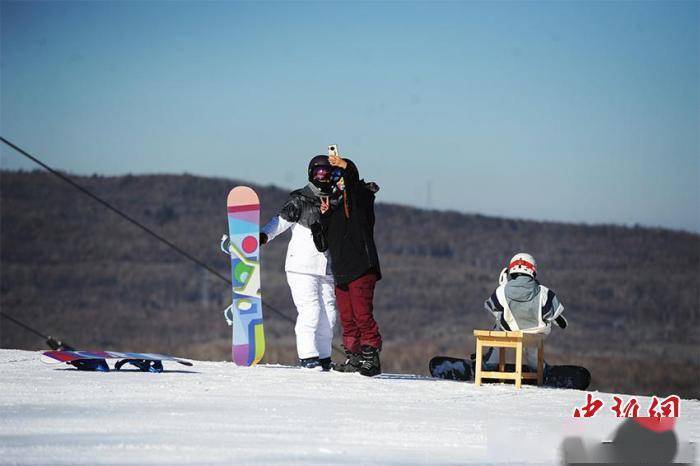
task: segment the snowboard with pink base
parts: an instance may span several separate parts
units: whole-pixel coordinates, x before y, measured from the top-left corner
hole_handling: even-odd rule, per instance
[[[230,256],[232,276],[232,304],[224,313],[227,321],[232,327],[232,359],[237,365],[250,366],[258,363],[263,358],[265,347],[260,280],[259,225],[260,204],[258,196],[252,188],[238,185],[229,192],[227,200],[228,228],[228,248],[224,247],[226,236],[222,242],[222,249]]]
[[[128,363],[137,367],[142,371],[155,372],[162,372],[163,368],[162,361],[170,361],[192,367],[192,363],[186,360],[166,355],[151,353],[140,353],[105,351],[87,351],[63,350],[61,351],[52,351],[42,352],[41,361],[49,364],[62,362],[73,366],[80,370],[107,372],[110,370],[106,360],[109,359],[121,359],[114,366],[114,370],[120,370],[123,365]]]

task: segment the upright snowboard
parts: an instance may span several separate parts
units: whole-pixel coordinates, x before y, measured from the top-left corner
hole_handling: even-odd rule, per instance
[[[591,373],[586,368],[578,366],[561,365],[559,366],[548,366],[547,370],[545,374],[544,385],[557,388],[564,388],[584,390],[590,385]],[[464,359],[442,356],[435,356],[429,363],[429,369],[432,377],[452,380],[467,381],[473,379],[472,370],[472,362]],[[513,364],[506,364],[506,370],[513,370]]]
[[[260,206],[257,194],[249,187],[239,186],[232,189],[228,194],[227,203],[229,238],[228,253],[231,259],[233,303],[225,312],[226,319],[233,328],[232,349],[232,359],[237,365],[250,366],[258,363],[264,355],[265,343],[264,337],[260,280],[259,241],[259,216]]]

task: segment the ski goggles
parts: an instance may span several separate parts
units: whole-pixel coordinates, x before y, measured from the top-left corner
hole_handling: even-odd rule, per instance
[[[337,183],[343,175],[343,171],[341,168],[335,167],[331,170],[330,178],[330,182]]]
[[[330,182],[332,179],[331,175],[332,171],[331,167],[320,166],[314,168],[312,174],[312,179],[317,181],[326,182]]]

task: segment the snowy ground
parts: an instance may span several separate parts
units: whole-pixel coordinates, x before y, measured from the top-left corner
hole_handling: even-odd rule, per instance
[[[238,367],[228,362],[196,362],[192,368],[165,362],[166,373],[154,374],[133,371],[102,373],[79,372],[64,365],[47,365],[40,362],[38,352],[0,349],[0,464],[234,464],[277,465],[281,464],[350,465],[381,464],[454,464],[496,462],[559,462],[558,446],[566,435],[608,438],[618,423],[609,409],[613,395],[596,393],[605,403],[605,414],[575,422],[571,417],[573,409],[584,404],[586,392],[527,387],[519,391],[508,385],[482,386],[403,375],[385,375],[371,379],[349,374],[315,372],[283,366]],[[698,442],[700,438],[700,400],[683,401],[676,431],[682,440]],[[649,398],[638,398],[643,409],[649,406]]]

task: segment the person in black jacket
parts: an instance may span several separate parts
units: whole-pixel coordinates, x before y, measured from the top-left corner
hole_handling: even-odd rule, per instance
[[[378,189],[375,183],[366,183],[360,179],[358,169],[352,161],[338,156],[329,156],[329,163],[340,171],[335,195],[321,205],[321,224],[326,245],[316,244],[319,249],[327,247],[331,256],[331,265],[334,278],[336,299],[343,331],[343,343],[348,359],[335,369],[342,372],[359,372],[363,375],[372,376],[381,373],[379,355],[382,345],[382,338],[373,315],[373,299],[376,282],[381,279],[380,264],[374,240],[374,206],[375,194]]]

